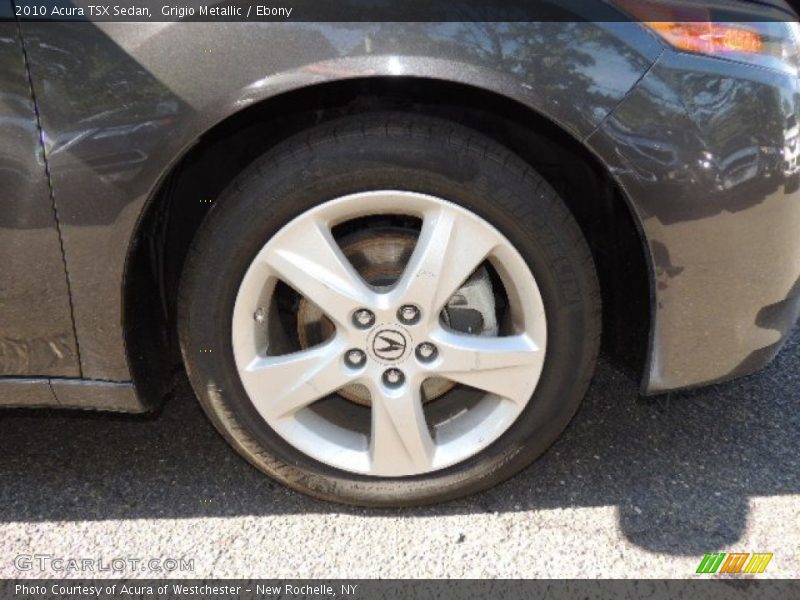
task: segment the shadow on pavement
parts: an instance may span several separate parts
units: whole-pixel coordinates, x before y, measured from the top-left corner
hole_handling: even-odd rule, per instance
[[[365,511],[316,502],[268,480],[235,454],[207,422],[185,383],[159,415],[144,418],[61,412],[0,411],[0,522],[172,518],[338,512],[374,517],[397,513],[410,517],[617,505],[622,532],[631,542],[653,551],[677,554],[700,554],[737,541],[746,527],[749,497],[800,493],[800,384],[800,331],[796,334],[769,370],[738,382],[656,399],[639,400],[635,383],[602,361],[582,409],[564,436],[540,461],[519,476],[489,492],[438,507],[401,511]]]

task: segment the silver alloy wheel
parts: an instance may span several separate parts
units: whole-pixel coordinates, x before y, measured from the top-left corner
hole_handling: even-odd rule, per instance
[[[232,339],[235,362],[246,393],[268,425],[293,447],[321,462],[346,471],[375,476],[410,476],[442,469],[475,455],[503,434],[526,407],[539,381],[546,351],[546,317],[539,289],[523,258],[496,228],[470,211],[445,200],[418,193],[395,191],[371,191],[333,199],[298,216],[273,236],[251,262],[239,289],[233,312]],[[417,244],[400,279],[388,289],[369,286],[346,258],[333,236],[332,227],[369,215],[406,215],[423,220]],[[508,305],[508,334],[488,337],[452,331],[439,318],[449,299],[481,264],[488,260],[502,282]],[[332,337],[320,345],[286,354],[271,355],[268,324],[273,293],[279,280],[319,307],[336,327]],[[351,384],[361,384],[370,392],[370,432],[354,432],[310,409],[314,403]],[[436,376],[483,392],[480,400],[437,424],[427,422],[422,395],[422,382]],[[366,329],[353,316],[365,309],[374,314],[374,322]],[[363,364],[353,364],[346,355],[360,349],[367,357]],[[413,322],[399,320],[408,306],[420,312]],[[422,344],[432,344],[436,351],[433,357],[414,351]]]

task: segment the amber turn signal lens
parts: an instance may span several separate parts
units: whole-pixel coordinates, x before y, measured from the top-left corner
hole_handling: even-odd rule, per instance
[[[686,51],[709,54],[742,53],[761,53],[763,46],[763,42],[759,33],[737,24],[724,24],[709,22],[685,22],[649,21],[644,23],[675,47]]]

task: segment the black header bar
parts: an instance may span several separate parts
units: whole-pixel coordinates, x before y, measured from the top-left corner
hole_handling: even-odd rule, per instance
[[[789,21],[797,18],[785,0],[619,0],[619,5],[611,0],[173,0],[11,0],[11,6],[0,2],[0,19],[29,21],[161,22],[197,21],[212,22],[558,22],[573,21],[618,22],[632,19],[618,6],[635,4],[637,16],[643,20],[664,20],[664,14],[675,15],[674,21]]]

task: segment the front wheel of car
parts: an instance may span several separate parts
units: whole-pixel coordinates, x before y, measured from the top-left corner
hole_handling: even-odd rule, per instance
[[[553,443],[575,413],[590,381],[598,351],[600,330],[599,290],[589,249],[567,207],[536,170],[501,145],[461,125],[430,117],[388,113],[349,117],[322,124],[275,147],[246,169],[215,202],[190,248],[179,292],[179,336],[186,369],[198,398],[217,429],[254,466],[291,487],[320,498],[367,506],[409,506],[447,500],[489,488],[527,466]]]

